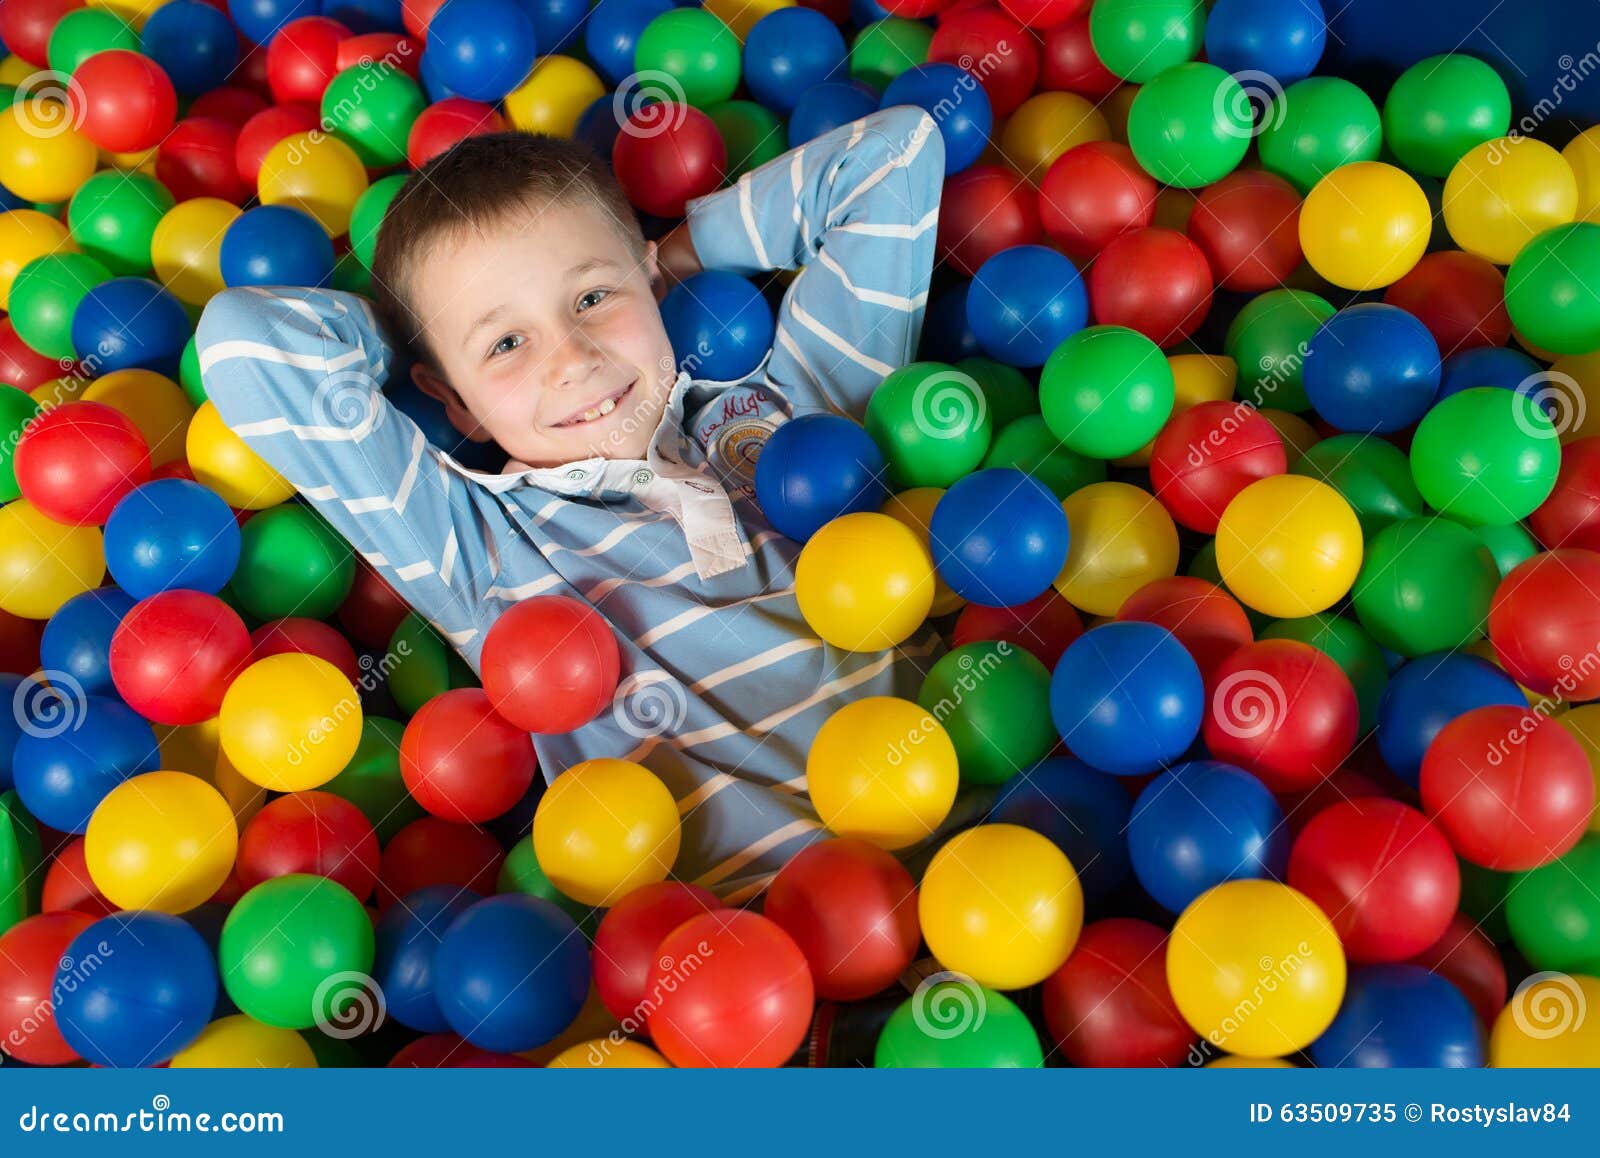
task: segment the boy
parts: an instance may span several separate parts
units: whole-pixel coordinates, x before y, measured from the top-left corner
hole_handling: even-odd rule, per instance
[[[850,654],[817,640],[797,610],[793,568],[801,546],[773,530],[754,499],[753,463],[762,441],[786,418],[819,410],[859,418],[883,376],[914,359],[932,267],[944,146],[928,114],[900,106],[826,134],[690,204],[686,222],[659,244],[644,242],[634,215],[601,162],[573,143],[509,133],[466,140],[408,181],[382,225],[373,270],[378,312],[415,362],[410,375],[468,438],[496,441],[513,459],[499,475],[467,469],[433,446],[379,391],[397,360],[364,298],[316,289],[233,289],[215,297],[200,320],[197,341],[205,386],[225,422],[296,487],[476,668],[485,634],[507,606],[535,595],[562,593],[591,603],[613,628],[624,657],[614,705],[574,733],[532,738],[546,777],[597,756],[635,759],[658,774],[679,800],[684,840],[674,873],[739,903],[756,895],[783,863],[824,832],[806,796],[805,757],[818,727],[843,704],[876,694],[912,698],[943,645],[929,627],[890,652]],[[656,305],[669,283],[705,267],[745,273],[799,268],[780,309],[774,346],[758,368],[737,382],[706,382],[679,371]]]

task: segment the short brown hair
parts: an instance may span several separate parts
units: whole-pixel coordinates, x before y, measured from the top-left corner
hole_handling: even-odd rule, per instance
[[[642,257],[645,242],[637,217],[607,165],[591,148],[575,140],[521,132],[500,132],[466,138],[430,160],[405,182],[387,209],[378,233],[371,273],[375,306],[393,338],[406,346],[410,356],[438,366],[423,336],[423,324],[414,307],[415,264],[437,243],[464,229],[482,228],[531,207],[587,199],[611,218],[634,254]]]

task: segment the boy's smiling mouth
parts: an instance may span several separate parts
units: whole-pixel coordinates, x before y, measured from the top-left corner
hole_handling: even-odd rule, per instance
[[[625,397],[629,395],[637,383],[636,379],[620,390],[604,398],[594,406],[582,410],[555,424],[554,428],[567,428],[587,424],[598,420],[613,412]]]

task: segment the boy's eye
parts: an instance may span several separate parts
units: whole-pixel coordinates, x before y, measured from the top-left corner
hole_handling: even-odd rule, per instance
[[[508,353],[519,347],[523,340],[519,335],[508,334],[497,341],[491,349],[491,356],[496,356]]]
[[[595,289],[586,292],[578,300],[579,311],[596,306],[613,292],[607,289]]]

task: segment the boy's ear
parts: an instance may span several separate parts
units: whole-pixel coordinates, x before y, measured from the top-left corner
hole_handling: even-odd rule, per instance
[[[456,390],[434,371],[421,362],[413,363],[410,371],[412,380],[420,391],[444,405],[447,416],[455,429],[468,439],[475,442],[492,442],[492,435],[482,427],[464,404]]]
[[[655,301],[661,302],[671,287],[667,284],[662,272],[659,260],[657,243],[649,240],[645,247],[642,267],[651,286]]]

